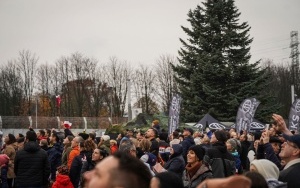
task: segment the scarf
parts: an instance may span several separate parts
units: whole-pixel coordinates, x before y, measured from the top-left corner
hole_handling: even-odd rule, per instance
[[[193,176],[194,176],[201,166],[201,164],[198,160],[196,163],[196,165],[195,163],[192,167],[191,164],[187,164],[186,167],[185,167],[191,179]]]

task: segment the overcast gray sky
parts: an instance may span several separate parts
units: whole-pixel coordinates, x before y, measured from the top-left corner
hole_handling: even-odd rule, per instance
[[[135,65],[141,63],[150,65],[155,63],[159,56],[167,54],[177,56],[178,49],[182,46],[178,39],[186,37],[180,26],[189,26],[187,15],[189,9],[194,9],[202,0],[100,0],[18,0],[0,0],[0,60],[1,64],[18,57],[18,52],[24,49],[35,53],[39,58],[39,63],[53,63],[62,56],[67,56],[75,52],[80,52],[87,56],[96,58],[101,63],[107,62],[110,56],[115,56],[121,60],[125,60]],[[290,61],[289,56],[291,50],[289,47],[291,30],[300,31],[300,0],[236,0],[236,6],[242,14],[239,20],[248,22],[252,28],[250,34],[254,39],[251,50],[252,56],[252,62],[261,58],[270,58],[277,62]]]

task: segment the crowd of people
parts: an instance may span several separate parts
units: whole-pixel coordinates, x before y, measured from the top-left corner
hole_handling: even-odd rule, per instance
[[[238,133],[235,129],[219,130],[195,131],[191,128],[177,129],[170,136],[165,130],[160,128],[159,121],[155,120],[146,132],[136,132],[132,130],[126,130],[119,134],[117,138],[113,139],[108,135],[97,137],[94,132],[73,134],[70,128],[62,124],[63,132],[55,130],[41,130],[35,131],[30,128],[25,135],[20,134],[16,135],[11,134],[5,135],[0,157],[1,177],[0,187],[35,188],[53,187],[76,188],[111,188],[115,187],[134,188],[230,188],[240,187],[251,188],[300,188],[300,182],[300,139],[300,135],[288,129],[281,115],[273,114],[274,123],[269,128],[262,131],[252,132],[242,131]]]

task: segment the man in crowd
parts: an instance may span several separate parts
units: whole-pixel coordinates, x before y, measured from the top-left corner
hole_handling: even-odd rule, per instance
[[[107,157],[102,161],[96,165],[95,169],[84,174],[85,182],[85,187],[89,188],[108,187],[116,187],[131,188],[135,187],[144,188],[149,188],[152,176],[150,173],[148,168],[144,165],[142,161],[134,157],[123,152],[117,152],[112,155]]]
[[[31,187],[45,187],[48,183],[48,178],[50,174],[50,169],[47,152],[40,148],[37,142],[37,134],[33,131],[28,131],[26,134],[26,138],[24,146],[24,149],[19,150],[16,154],[14,165],[14,171],[16,175],[15,184],[16,187],[28,188]]]
[[[79,145],[80,142],[84,142],[84,139],[80,136],[76,136],[71,142],[71,147],[72,149],[69,155],[69,156],[67,164],[69,169],[70,169],[73,159],[80,154]]]
[[[235,158],[227,151],[226,142],[228,140],[229,136],[228,132],[227,132],[223,130],[218,130],[213,133],[211,138],[212,148],[207,149],[206,155],[204,157],[204,161],[211,165],[213,173],[214,178],[221,178],[230,176],[235,174],[236,172]]]
[[[156,139],[158,135],[158,133],[156,129],[154,128],[149,128],[146,133],[145,138],[149,140],[150,142],[151,140],[152,145],[151,143],[150,152],[152,153],[157,157],[158,157],[159,149],[159,145],[157,140]]]
[[[300,172],[300,134],[294,135],[288,130],[284,120],[281,116],[277,114],[273,114],[272,118],[274,119],[276,128],[276,131],[282,132],[285,139],[285,141],[282,145],[281,152],[280,151],[279,156],[285,163],[285,165],[282,171],[280,172],[278,180],[283,182],[287,182],[288,186],[288,188],[299,188],[300,186],[300,180],[299,176]]]
[[[51,170],[50,179],[53,183],[54,182],[56,178],[56,173],[57,167],[61,165],[62,163],[62,157],[63,147],[58,136],[57,132],[55,131],[53,131],[50,137],[50,142],[51,144],[47,151],[50,164],[50,172]]]

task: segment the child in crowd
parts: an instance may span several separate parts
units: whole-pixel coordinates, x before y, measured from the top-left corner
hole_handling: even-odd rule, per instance
[[[57,168],[57,172],[56,181],[53,183],[52,188],[73,188],[73,185],[70,180],[69,175],[69,170],[67,165],[62,165],[58,167]]]

